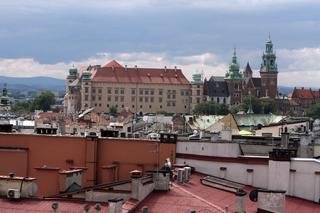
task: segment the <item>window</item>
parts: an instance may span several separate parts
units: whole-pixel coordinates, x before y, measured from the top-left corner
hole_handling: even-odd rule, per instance
[[[115,94],[118,94],[118,89],[115,89]]]
[[[200,85],[197,85],[197,88],[200,88]]]
[[[141,110],[142,109],[142,105],[140,105]]]
[[[111,101],[111,96],[108,96],[107,99],[109,101]]]
[[[121,96],[120,98],[120,102],[124,102],[124,96]]]
[[[220,103],[220,98],[218,96],[217,101],[217,103]]]
[[[172,96],[172,99],[175,99],[176,97],[176,95],[174,93]]]
[[[124,89],[121,89],[120,92],[120,94],[124,94]]]
[[[118,102],[118,96],[115,96],[115,102]]]
[[[89,89],[88,87],[85,87],[85,93],[88,93]]]
[[[99,107],[101,107],[101,103],[100,102]]]
[[[159,95],[163,95],[163,90],[161,89],[159,89]]]
[[[92,97],[92,101],[96,101],[94,100],[96,99],[94,95]]]
[[[100,88],[98,88],[98,93],[101,94],[102,93],[102,89]]]
[[[107,91],[108,94],[112,94],[112,92],[111,88],[108,88]]]
[[[143,102],[143,97],[139,97],[139,102]]]
[[[170,93],[169,95],[168,93],[167,98],[170,99],[171,97]]]
[[[167,106],[171,106],[171,104],[168,100],[167,105]]]
[[[145,101],[146,103],[150,100],[149,99],[148,97],[145,97]]]
[[[181,90],[181,96],[184,96],[184,90]]]
[[[149,109],[151,109],[151,105],[149,105]]]
[[[120,106],[123,108],[124,108],[124,105]]]
[[[143,95],[143,89],[140,89],[139,92],[140,95]]]
[[[145,95],[148,95],[149,94],[149,90],[145,90]]]
[[[97,103],[95,103],[94,106],[97,107]]]
[[[175,94],[176,94],[176,90],[172,90],[172,93]]]
[[[132,108],[135,108],[135,105],[132,105]]]
[[[101,101],[102,97],[100,96],[98,96],[98,100]]]
[[[133,102],[135,101],[135,97],[133,95],[131,98],[132,103]]]
[[[109,104],[107,104],[107,108],[109,108]]]
[[[200,103],[200,98],[197,98],[196,101],[198,103]]]
[[[154,98],[152,97],[150,97],[150,102],[154,103],[152,102],[154,102]]]
[[[154,90],[150,90],[150,95],[154,95]]]
[[[135,89],[131,89],[131,94],[134,95],[135,95],[136,90]]]
[[[201,91],[199,90],[197,90],[197,96],[200,96],[201,95]]]
[[[172,102],[172,106],[176,106],[176,102]]]
[[[160,105],[160,109],[162,109],[162,105]]]
[[[226,104],[226,98],[223,98],[223,103]]]
[[[94,88],[92,88],[92,93],[95,93],[96,91],[96,89]]]
[[[161,104],[162,100],[162,97],[159,97],[159,101]]]
[[[88,95],[85,95],[85,101],[88,101]]]

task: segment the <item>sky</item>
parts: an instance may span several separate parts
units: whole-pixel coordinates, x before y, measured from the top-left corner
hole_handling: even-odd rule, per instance
[[[294,86],[319,87],[320,77],[320,15],[320,1],[316,0],[205,0],[126,0],[56,0],[52,1],[34,0],[2,0],[0,4],[0,75],[25,77],[36,76],[47,76],[65,79],[69,68],[73,66],[78,67],[97,64],[104,64],[113,59],[129,66],[148,67],[179,67],[190,80],[193,73],[202,73],[208,78],[213,75],[222,76],[226,73],[232,56],[233,48],[236,48],[239,64],[243,71],[248,61],[257,77],[261,59],[269,33],[273,42],[276,53],[279,73],[278,84],[284,86]]]

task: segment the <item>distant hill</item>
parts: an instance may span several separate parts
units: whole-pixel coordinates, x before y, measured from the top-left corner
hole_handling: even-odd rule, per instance
[[[280,86],[278,86],[278,89],[279,93],[286,94],[292,93],[294,88],[294,87]]]
[[[49,77],[10,77],[0,76],[0,88],[2,88],[4,83],[7,83],[8,87],[9,90],[30,91],[48,90],[57,91],[64,91],[65,89],[65,81],[66,80]]]

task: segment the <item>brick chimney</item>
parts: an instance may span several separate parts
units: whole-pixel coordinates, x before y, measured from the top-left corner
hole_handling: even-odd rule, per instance
[[[112,199],[108,200],[108,212],[111,213],[122,213],[122,211],[123,199],[121,198],[114,198],[116,199]]]

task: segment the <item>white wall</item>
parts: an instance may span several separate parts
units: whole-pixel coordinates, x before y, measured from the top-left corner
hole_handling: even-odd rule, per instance
[[[293,169],[297,171],[295,173],[291,172],[291,185],[289,193],[297,197],[301,197],[309,200],[313,200],[317,202],[319,201],[320,185],[320,175],[316,175],[314,171],[320,171],[320,161],[315,159],[311,159],[305,158],[306,159],[298,158],[293,158],[291,161],[291,169]]]
[[[239,146],[237,143],[228,143],[208,142],[202,142],[198,141],[190,142],[192,141],[184,142],[179,142],[181,141],[177,142],[177,148],[176,152],[178,153],[191,154],[208,156],[227,157],[237,157],[240,155],[240,151]]]
[[[267,188],[268,180],[268,165],[249,164],[235,163],[218,162],[206,161],[196,160],[177,158],[176,160],[178,164],[186,163],[190,166],[195,167],[196,171],[202,173],[214,176],[220,177],[221,174],[220,167],[227,167],[225,179],[226,179],[247,185],[251,174],[247,172],[247,169],[253,169],[252,178],[252,186],[262,188]]]

